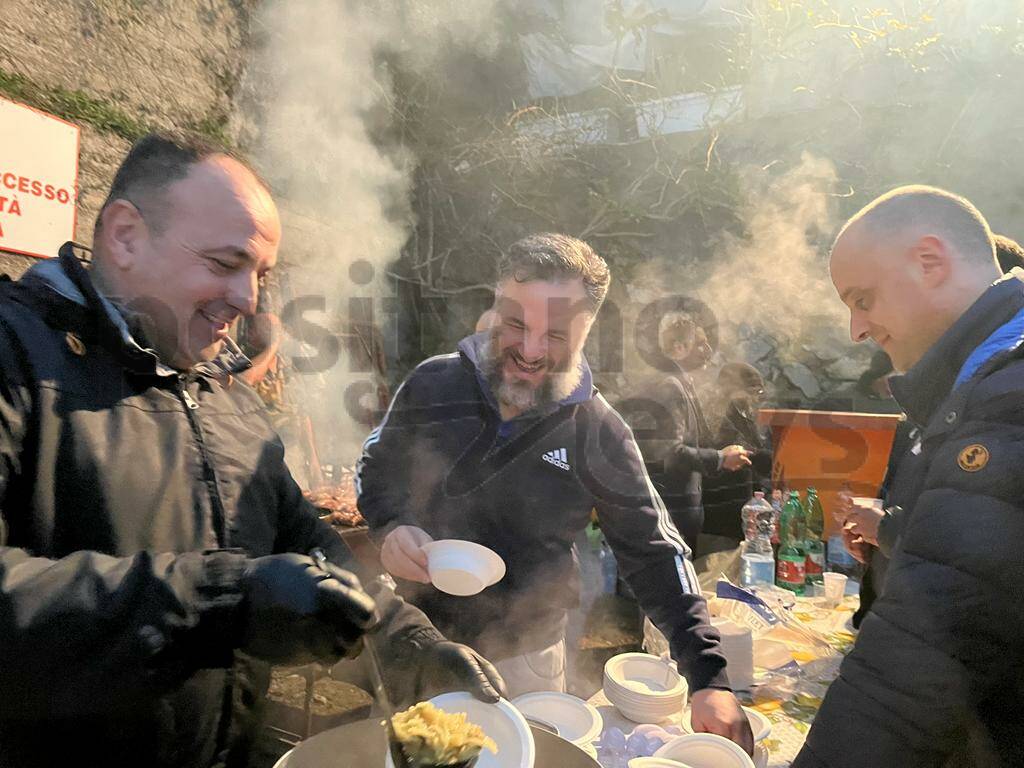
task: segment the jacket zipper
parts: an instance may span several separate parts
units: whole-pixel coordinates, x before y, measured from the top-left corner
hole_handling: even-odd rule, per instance
[[[197,414],[200,406],[191,395],[187,388],[189,381],[187,374],[179,374],[176,381],[178,394],[186,409],[186,414],[201,455],[204,481],[207,487],[213,515],[213,526],[219,548],[227,547],[225,529],[225,514],[223,502],[220,495],[215,472],[212,461],[206,446],[203,430]]]

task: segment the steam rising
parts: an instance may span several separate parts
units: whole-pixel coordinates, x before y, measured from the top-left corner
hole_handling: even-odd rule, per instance
[[[838,224],[834,202],[835,169],[829,161],[804,153],[798,166],[774,178],[759,168],[746,171],[746,205],[740,216],[747,224],[742,237],[726,234],[715,252],[713,273],[699,291],[700,297],[713,308],[722,326],[721,346],[727,348],[737,342],[736,331],[739,322],[769,332],[783,345],[799,338],[817,323],[833,325],[842,332],[847,319],[828,276],[827,253]]]
[[[290,296],[325,296],[325,313],[306,312],[303,317],[337,334],[344,332],[350,297],[374,297],[375,320],[381,324],[386,266],[398,257],[414,223],[409,199],[416,159],[401,147],[379,144],[390,122],[391,88],[387,70],[379,58],[384,52],[422,70],[460,46],[487,54],[497,45],[493,0],[465,2],[339,2],[335,0],[270,0],[260,8],[254,21],[255,52],[242,85],[249,97],[248,125],[243,126],[243,138],[248,135],[254,158],[275,192],[285,226],[280,261],[300,268],[288,270]],[[354,459],[367,428],[350,421],[343,400],[345,390],[355,382],[368,380],[365,372],[351,373],[344,358],[319,375],[293,376],[292,392],[312,418],[324,458]],[[362,286],[350,279],[350,267],[358,260],[372,264],[372,281]],[[295,345],[282,349],[286,357],[310,353]]]

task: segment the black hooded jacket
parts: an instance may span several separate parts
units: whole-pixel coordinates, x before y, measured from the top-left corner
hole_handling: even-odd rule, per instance
[[[239,579],[250,557],[322,547],[334,563],[356,569],[347,548],[306,501],[285,467],[282,444],[272,429],[257,394],[233,376],[248,364],[232,344],[215,360],[180,375],[135,341],[119,312],[96,292],[69,244],[58,259],[38,263],[19,282],[0,282],[0,768],[66,765],[69,752],[80,766],[203,767],[223,763],[244,765],[254,725],[252,716],[269,681],[269,668],[237,654],[244,616]],[[420,612],[380,590],[375,594],[397,651],[437,634]]]

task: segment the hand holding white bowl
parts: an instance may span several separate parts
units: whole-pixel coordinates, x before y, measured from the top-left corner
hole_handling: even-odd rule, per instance
[[[422,545],[432,542],[433,538],[421,528],[406,525],[395,527],[384,539],[381,550],[381,563],[386,571],[396,578],[423,583],[430,583],[431,579],[428,570],[428,556]]]

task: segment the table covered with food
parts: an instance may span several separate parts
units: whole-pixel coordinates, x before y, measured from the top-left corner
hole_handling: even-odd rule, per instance
[[[799,751],[829,685],[837,676],[842,658],[852,647],[855,635],[850,621],[858,605],[857,595],[846,595],[837,604],[822,596],[795,596],[772,590],[765,597],[771,616],[737,600],[709,595],[709,606],[714,622],[723,632],[723,646],[736,678],[737,693],[746,710],[759,748],[753,764],[767,768],[785,768]],[[607,684],[588,701],[600,711],[604,726],[603,734],[595,743],[602,768],[644,768],[629,762],[634,757],[656,753],[671,739],[691,732],[688,708],[684,707],[668,717],[653,723],[643,722],[643,706],[654,707],[642,694],[633,697],[632,708],[640,704],[640,711],[631,710],[629,701],[623,708],[622,692],[611,687]],[[646,645],[663,663],[667,663],[667,642],[648,626]],[[729,583],[720,591],[725,594],[741,592]]]
[[[752,760],[725,738],[694,733],[690,722],[686,681],[668,658],[664,641],[650,626],[645,634],[648,653],[625,653],[611,658],[605,666],[603,686],[587,701],[565,693],[531,693],[492,706],[463,693],[447,693],[395,715],[391,745],[381,716],[327,730],[301,743],[278,763],[277,768],[312,768],[327,764],[357,768],[432,768],[436,765],[487,768],[661,768],[680,764],[694,768],[782,768],[789,765],[800,749],[824,695],[855,638],[850,621],[859,601],[851,594],[837,601],[821,596],[797,596],[774,589],[760,590],[757,596],[724,581],[709,599],[709,610],[723,634],[723,647],[736,674],[738,691],[754,733],[756,749]],[[394,738],[407,745],[403,764],[395,763]]]

